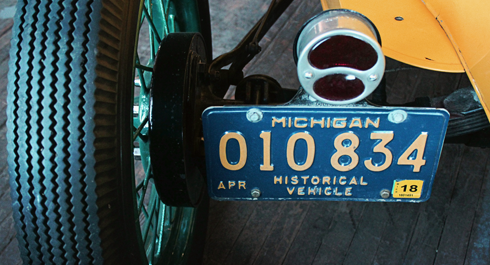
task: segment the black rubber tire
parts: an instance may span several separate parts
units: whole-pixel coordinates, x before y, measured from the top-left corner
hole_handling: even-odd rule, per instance
[[[132,160],[131,138],[133,58],[139,1],[105,0],[49,0],[25,1],[19,0],[13,29],[7,103],[8,127],[8,163],[14,216],[21,255],[25,264],[143,264],[147,260],[138,241],[140,236],[131,183]],[[205,204],[200,215],[204,223],[207,219],[207,209]],[[195,231],[195,236],[202,235],[202,231]]]

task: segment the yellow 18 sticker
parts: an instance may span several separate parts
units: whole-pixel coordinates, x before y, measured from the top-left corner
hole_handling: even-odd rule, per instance
[[[395,180],[394,182],[393,191],[393,198],[410,198],[417,199],[421,197],[422,190],[423,186],[423,181],[421,180],[403,180],[399,181]]]

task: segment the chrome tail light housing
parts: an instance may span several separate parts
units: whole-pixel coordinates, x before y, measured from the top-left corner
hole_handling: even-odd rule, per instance
[[[385,59],[381,49],[379,33],[372,22],[360,13],[351,10],[341,9],[331,9],[323,12],[309,20],[303,27],[297,35],[294,46],[294,56],[297,63],[297,73],[301,86],[316,100],[330,104],[338,105],[355,103],[369,96],[381,82],[385,68]]]

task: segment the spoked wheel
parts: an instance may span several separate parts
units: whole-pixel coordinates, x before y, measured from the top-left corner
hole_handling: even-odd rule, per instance
[[[196,173],[197,167],[193,167],[192,178],[187,177],[187,171],[173,170],[174,164],[167,161],[157,161],[150,153],[151,133],[149,129],[150,105],[152,101],[152,80],[160,42],[173,32],[202,32],[202,42],[208,44],[200,59],[210,58],[210,36],[208,7],[206,2],[190,0],[180,1],[155,0],[131,1],[18,1],[11,53],[8,92],[8,160],[15,221],[22,258],[25,264],[70,263],[93,264],[111,263],[120,264],[179,264],[198,261],[204,232],[198,230],[206,227],[207,200],[201,188],[187,188],[187,183],[201,183],[202,176]],[[159,187],[174,175],[165,175],[165,168],[179,173],[181,191],[169,194]],[[173,154],[188,154],[181,150],[161,150]],[[169,87],[183,95],[185,87]],[[183,127],[173,127],[176,135],[182,135]],[[160,55],[174,51],[161,49]],[[171,203],[175,195],[181,203]],[[155,175],[155,163],[161,174]]]

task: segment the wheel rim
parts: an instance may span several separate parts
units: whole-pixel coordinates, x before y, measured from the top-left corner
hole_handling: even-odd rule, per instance
[[[140,249],[144,249],[149,264],[183,263],[188,257],[184,254],[188,251],[196,214],[194,208],[178,207],[167,206],[161,202],[152,179],[151,162],[149,151],[148,124],[150,93],[150,81],[152,77],[153,66],[160,42],[169,33],[182,31],[195,32],[199,31],[199,17],[196,3],[192,0],[183,1],[176,3],[167,0],[157,1],[146,0],[141,4],[138,30],[138,44],[135,53],[135,76],[133,118],[133,124],[132,129],[134,157],[140,156],[141,160],[134,160],[133,180],[134,186],[133,192],[136,203],[136,210],[139,220],[139,229],[141,234]]]

